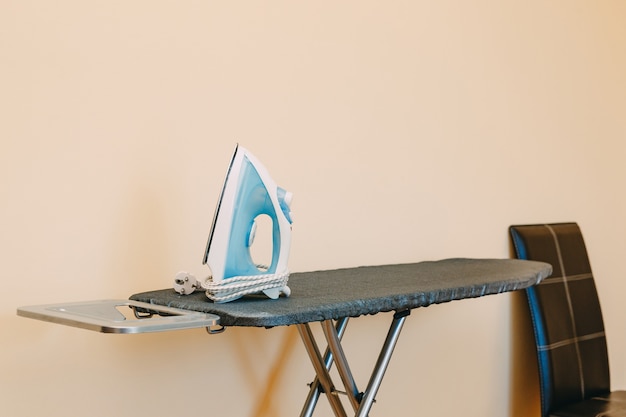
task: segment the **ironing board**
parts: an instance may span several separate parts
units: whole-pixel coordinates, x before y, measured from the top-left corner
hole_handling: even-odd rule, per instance
[[[551,266],[546,263],[508,259],[448,259],[439,261],[392,265],[372,266],[292,274],[288,282],[292,292],[290,297],[270,300],[265,297],[249,296],[231,303],[219,304],[209,302],[203,293],[180,295],[171,289],[152,291],[133,295],[129,299],[151,305],[211,314],[219,317],[219,324],[225,328],[232,326],[265,327],[296,325],[317,376],[311,385],[301,416],[311,416],[321,393],[325,393],[335,416],[347,416],[329,372],[334,361],[355,416],[363,417],[368,415],[406,318],[414,308],[440,303],[523,289],[539,283],[551,273]],[[341,344],[348,318],[394,311],[391,325],[366,389],[362,392],[358,390]],[[310,327],[312,322],[320,322],[327,345],[326,352],[322,355]]]

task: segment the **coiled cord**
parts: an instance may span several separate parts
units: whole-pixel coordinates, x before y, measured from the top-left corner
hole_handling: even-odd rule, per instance
[[[211,276],[201,284],[202,288],[206,290],[207,297],[215,302],[221,303],[231,301],[245,295],[258,293],[267,290],[278,288],[282,288],[284,292],[290,292],[287,286],[289,275],[289,271],[281,274],[267,274],[233,277],[217,282],[213,282]]]
[[[245,295],[258,293],[269,290],[278,289],[287,296],[291,295],[288,285],[289,271],[278,274],[266,274],[232,277],[224,279],[219,282],[214,282],[211,275],[203,282],[198,281],[194,276],[181,270],[177,275],[174,281],[174,290],[181,295],[188,295],[200,289],[204,290],[207,297],[211,300],[217,303],[223,303],[237,299]],[[258,269],[267,270],[269,267],[262,265],[257,265]]]

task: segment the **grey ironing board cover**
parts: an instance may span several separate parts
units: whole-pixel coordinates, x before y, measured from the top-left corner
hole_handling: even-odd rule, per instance
[[[218,315],[222,326],[272,327],[359,316],[428,306],[434,304],[523,289],[538,283],[551,273],[551,265],[540,262],[511,259],[461,259],[457,258],[408,264],[381,265],[298,273],[292,273],[288,284],[291,289],[291,296],[272,300],[262,295],[245,297],[228,303],[220,304],[211,302],[202,291],[187,295],[179,295],[172,289],[157,290],[133,295],[129,299],[148,303]]]

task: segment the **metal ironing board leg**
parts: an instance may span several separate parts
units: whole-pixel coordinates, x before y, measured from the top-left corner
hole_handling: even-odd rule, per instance
[[[335,416],[340,417],[347,416],[329,373],[334,360],[350,401],[356,413],[354,417],[366,417],[371,408],[389,363],[406,317],[410,314],[410,310],[402,310],[395,313],[384,343],[371,375],[367,388],[363,393],[359,393],[347,362],[340,340],[343,334],[343,329],[339,330],[339,322],[335,328],[331,320],[322,321],[322,327],[328,346],[324,360],[322,358],[310,328],[309,324],[301,324],[297,326],[316,373],[319,386],[312,385],[310,392],[300,417],[311,417],[318,397],[321,392],[325,392]]]
[[[306,323],[304,324],[298,324],[297,327],[317,376],[322,389],[326,396],[336,417],[347,417],[344,409],[338,397],[328,370],[323,361],[309,325]],[[311,408],[311,413],[314,411]]]
[[[320,395],[323,391],[318,377],[316,376],[310,386],[310,390],[302,410],[300,417],[311,417],[313,413]],[[345,317],[338,320],[335,327],[339,341],[343,337],[349,318]],[[324,356],[324,364],[327,370],[331,369],[333,361],[333,354],[327,346]]]
[[[354,379],[351,372],[337,333],[331,321],[328,320],[321,323],[330,351],[334,357],[337,369],[345,389],[347,395],[354,411],[357,411],[359,407],[360,395]]]
[[[402,310],[396,312],[391,325],[384,344],[365,391],[358,411],[355,417],[366,417],[369,413],[385,372],[387,368],[392,355],[406,317],[410,314],[410,310]]]

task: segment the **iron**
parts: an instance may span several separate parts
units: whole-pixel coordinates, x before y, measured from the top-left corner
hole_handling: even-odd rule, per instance
[[[198,284],[194,277],[184,272],[179,273],[175,281],[175,289],[182,294],[190,293],[200,286],[205,289],[208,297],[216,302],[228,302],[239,298],[246,294],[263,293],[273,299],[279,298],[280,293],[290,296],[290,290],[287,284],[289,274],[288,261],[291,241],[292,219],[290,208],[293,194],[276,185],[260,161],[246,149],[237,145],[229,166],[213,220],[202,264],[208,264],[212,274],[205,282]],[[254,241],[259,216],[268,216],[272,223],[272,253],[270,265],[258,265],[253,261],[250,249]]]

